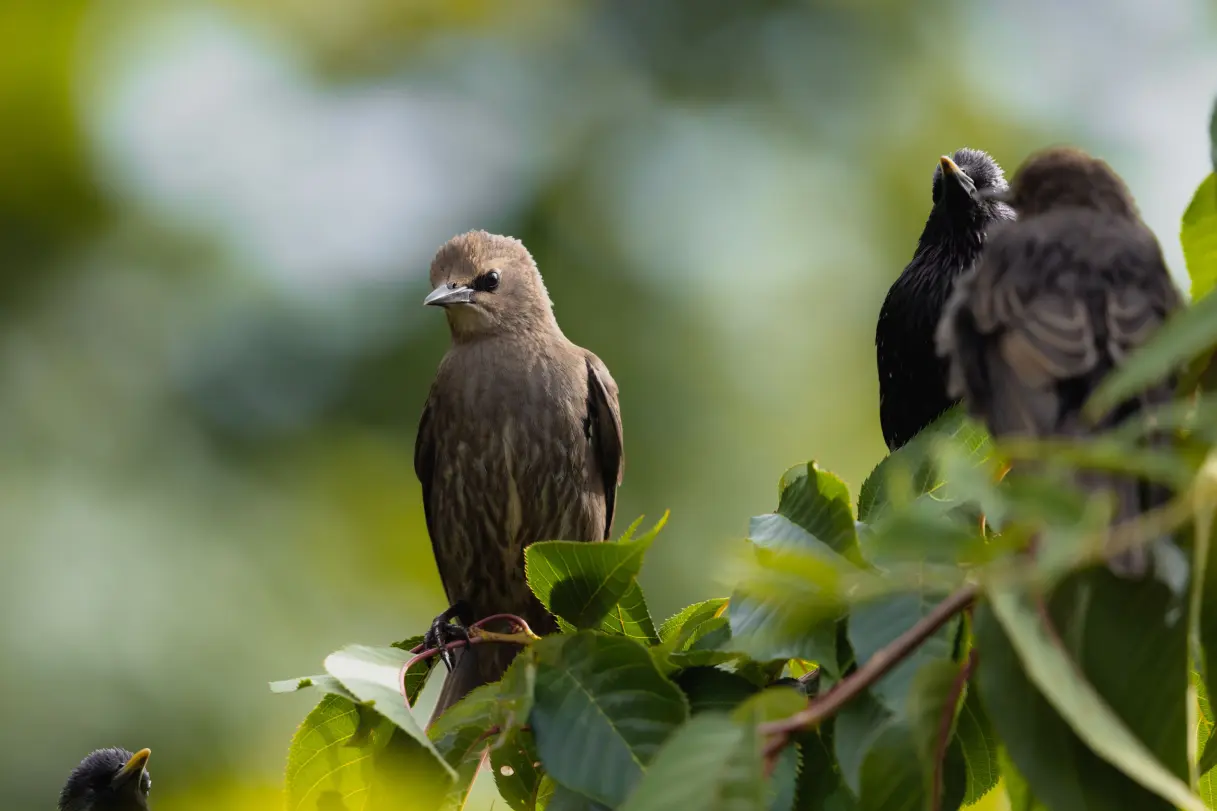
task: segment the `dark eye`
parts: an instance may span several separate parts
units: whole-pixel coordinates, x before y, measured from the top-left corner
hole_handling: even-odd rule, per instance
[[[497,270],[492,270],[478,277],[475,283],[475,289],[487,292],[493,292],[498,288],[501,280],[501,273]]]

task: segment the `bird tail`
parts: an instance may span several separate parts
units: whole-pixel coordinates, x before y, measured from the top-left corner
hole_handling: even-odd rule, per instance
[[[455,665],[444,681],[437,703],[428,722],[428,726],[434,724],[441,714],[476,688],[500,679],[518,652],[518,648],[509,644],[488,643],[466,648],[461,652]]]
[[[1168,503],[1174,496],[1172,489],[1164,484],[1141,478],[1098,471],[1078,473],[1079,483],[1085,493],[1108,492],[1115,500],[1115,510],[1112,520],[1112,527],[1124,524]],[[1148,544],[1142,544],[1130,549],[1115,549],[1107,556],[1109,567],[1115,575],[1138,580],[1149,573],[1153,555],[1153,547],[1166,539],[1158,538]],[[1128,419],[1144,419],[1145,412],[1160,404],[1170,401],[1174,387],[1174,376],[1165,383],[1154,387],[1133,400],[1121,405],[1107,422],[1108,426],[1117,425]],[[1150,448],[1169,447],[1172,441],[1169,433],[1151,427],[1145,438],[1145,445]]]

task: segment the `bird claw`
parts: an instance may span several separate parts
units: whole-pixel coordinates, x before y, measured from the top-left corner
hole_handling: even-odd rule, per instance
[[[462,626],[451,622],[452,614],[448,610],[436,617],[423,640],[424,648],[439,649],[439,657],[450,673],[456,662],[454,651],[446,647],[451,643],[461,641],[468,643],[470,639],[468,631]]]

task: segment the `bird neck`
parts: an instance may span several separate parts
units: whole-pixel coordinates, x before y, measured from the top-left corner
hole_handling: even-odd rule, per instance
[[[460,319],[450,319],[451,336],[453,347],[478,345],[488,342],[515,344],[532,344],[567,340],[550,311],[543,317],[509,318],[488,322],[471,323]]]
[[[447,313],[453,346],[471,345],[490,340],[500,341],[535,340],[545,341],[565,338],[551,310],[524,312],[510,312],[490,314],[470,308],[469,310],[451,309]]]
[[[936,207],[929,216],[914,253],[914,259],[923,258],[928,259],[934,255],[946,258],[958,259],[966,265],[971,263],[983,248],[986,223],[981,219],[966,217],[952,216],[946,211]]]

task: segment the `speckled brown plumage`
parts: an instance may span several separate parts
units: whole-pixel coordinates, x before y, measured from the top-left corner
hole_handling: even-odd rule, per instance
[[[1019,220],[994,229],[974,272],[962,277],[945,311],[937,336],[939,350],[950,361],[949,386],[952,394],[965,397],[971,412],[984,420],[993,436],[1086,436],[1109,428],[1148,406],[1171,399],[1173,385],[1170,379],[1118,407],[1095,426],[1082,417],[1083,405],[1102,379],[1148,338],[1183,301],[1169,275],[1155,237],[1141,220],[1125,184],[1106,164],[1075,149],[1057,148],[1032,156],[1014,176],[1009,196]],[[1110,493],[1118,500],[1114,521],[1124,521],[1170,497],[1162,487],[1100,472],[1085,472],[1076,478],[1086,491]],[[1148,559],[1143,549],[1111,558],[1112,570],[1127,577],[1145,574]]]
[[[523,548],[538,540],[600,541],[609,537],[623,464],[622,439],[617,387],[604,364],[594,354],[571,343],[560,330],[536,265],[519,240],[473,231],[454,238],[439,251],[432,265],[433,303],[438,297],[447,311],[453,343],[441,363],[421,421],[415,454],[415,469],[422,484],[427,526],[449,603],[466,605],[470,620],[505,611],[523,616],[538,634],[556,631],[556,624],[526,587]],[[478,685],[498,679],[517,651],[509,646],[481,645],[463,654],[447,678],[435,716]],[[497,286],[491,286],[490,273],[498,272]]]

